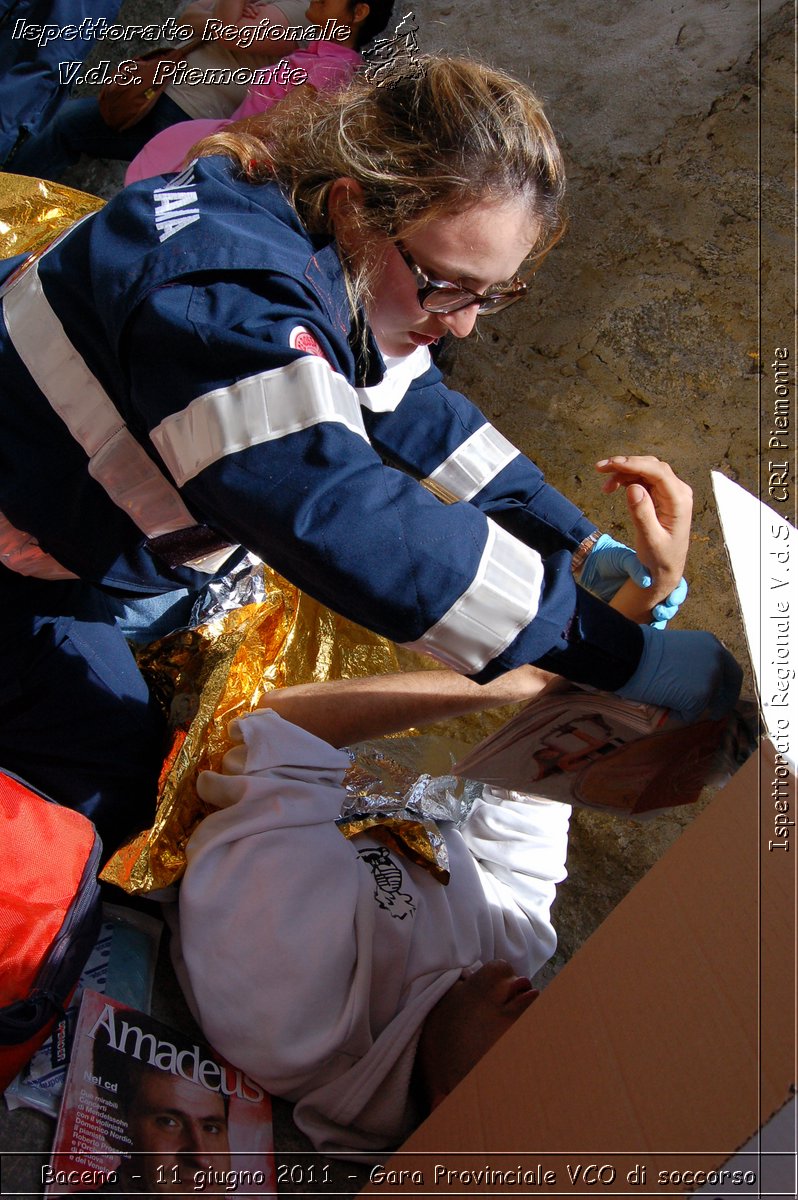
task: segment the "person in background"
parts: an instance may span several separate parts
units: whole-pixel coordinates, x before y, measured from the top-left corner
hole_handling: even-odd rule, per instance
[[[191,150],[201,139],[219,132],[234,122],[256,116],[282,100],[300,86],[321,90],[331,90],[345,85],[363,61],[359,48],[369,42],[386,28],[392,14],[393,0],[372,0],[368,3],[345,0],[312,0],[305,14],[306,21],[323,28],[331,19],[349,32],[345,39],[312,41],[287,57],[286,61],[293,71],[300,72],[305,77],[301,83],[283,73],[267,81],[250,85],[246,98],[231,117],[214,120],[195,120],[170,127],[155,136],[132,161],[125,175],[125,183],[178,171],[185,163]]]
[[[65,101],[43,128],[20,143],[3,167],[10,172],[57,181],[84,154],[90,157],[129,161],[158,133],[177,124],[202,117],[227,118],[245,99],[247,83],[211,81],[191,84],[177,81],[168,84],[149,113],[124,132],[112,129],[103,121],[96,96],[76,97]],[[218,20],[237,29],[239,37],[209,40],[186,56],[187,69],[209,71],[249,69],[275,64],[283,55],[296,49],[297,41],[255,36],[246,32],[251,26],[303,26],[306,0],[281,0],[277,3],[264,3],[260,0],[195,0],[176,17],[179,24],[191,28],[195,36],[202,36],[208,20]]]

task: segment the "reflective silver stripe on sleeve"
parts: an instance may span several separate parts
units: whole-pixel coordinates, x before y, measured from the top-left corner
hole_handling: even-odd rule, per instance
[[[0,562],[7,568],[19,574],[49,580],[78,579],[76,575],[64,567],[42,549],[36,539],[28,533],[18,529],[0,512]]]
[[[227,456],[325,422],[339,423],[368,441],[356,391],[319,356],[305,355],[287,365],[244,378],[227,388],[217,389],[196,398],[183,410],[164,419],[151,433],[151,439],[173,477],[181,487],[209,465]]]
[[[468,501],[483,488],[521,452],[491,424],[484,424],[465,441],[422,482],[437,494],[450,495],[462,501]]]
[[[472,674],[479,672],[493,659],[504,651],[537,614],[543,580],[543,564],[539,555],[493,522],[488,521],[489,533],[479,566],[471,584],[444,616],[418,640],[407,644],[407,648],[429,654],[461,673]]]
[[[175,489],[128,430],[114,404],[68,338],[58,318],[44,294],[36,265],[30,266],[3,298],[4,317],[11,341],[36,384],[89,457],[89,473],[117,506],[124,510],[142,532],[150,538],[192,527],[197,524]]]

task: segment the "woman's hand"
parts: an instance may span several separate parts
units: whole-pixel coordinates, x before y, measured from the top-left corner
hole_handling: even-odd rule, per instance
[[[689,486],[677,477],[670,466],[653,456],[616,456],[597,463],[597,470],[608,476],[602,490],[609,495],[622,487],[626,490],[627,505],[635,531],[634,545],[637,557],[645,566],[651,583],[643,588],[636,582],[627,582],[617,593],[611,604],[635,620],[664,625],[677,610],[688,590],[683,574],[688,549],[692,512],[692,492]]]

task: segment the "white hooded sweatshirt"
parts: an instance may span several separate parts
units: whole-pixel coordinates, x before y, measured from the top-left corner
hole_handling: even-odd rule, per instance
[[[408,1094],[414,1055],[424,1018],[463,972],[495,958],[507,959],[517,974],[533,975],[551,955],[557,943],[549,915],[557,881],[564,879],[569,807],[487,787],[460,831],[444,825],[452,875],[448,885],[364,833],[348,841],[334,824],[346,794],[341,787],[348,756],[266,709],[232,722],[231,733],[237,744],[225,757],[222,773],[204,772],[198,785],[202,798],[219,809],[204,820],[188,842],[188,868],[180,890],[176,968],[206,1036],[219,1051],[273,1094],[297,1101],[293,1118],[319,1151],[345,1157],[349,1151],[382,1151],[398,1146],[418,1121]]]

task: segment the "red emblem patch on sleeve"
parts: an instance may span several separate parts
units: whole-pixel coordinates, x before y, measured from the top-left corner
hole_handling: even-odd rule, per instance
[[[323,358],[328,364],[332,365],[327,355],[314,335],[306,328],[302,326],[295,326],[289,336],[289,345],[301,352]]]

